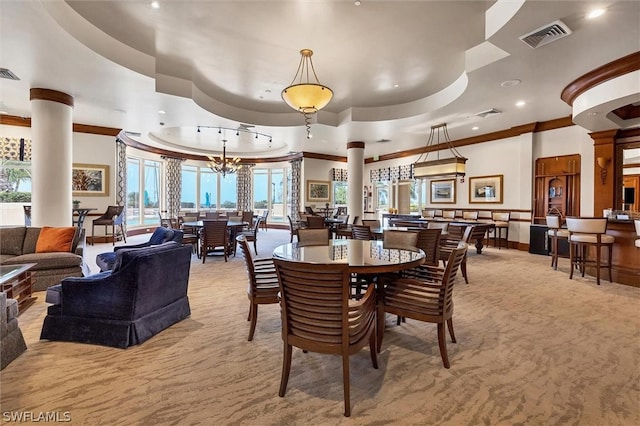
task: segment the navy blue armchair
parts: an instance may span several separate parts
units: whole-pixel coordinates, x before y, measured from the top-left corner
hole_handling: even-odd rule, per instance
[[[121,250],[117,252],[116,263],[113,270],[86,277],[65,278],[59,285],[47,289],[47,302],[54,304],[48,308],[41,333],[40,339],[87,343],[122,348],[142,343],[161,331],[189,316],[190,310],[187,293],[191,259],[191,247],[173,242],[145,248]]]
[[[176,241],[174,242],[182,243],[184,233],[181,230],[162,227],[158,227],[150,237],[149,241],[135,245],[115,246],[113,252],[109,252],[101,253],[96,256],[96,263],[101,272],[112,270],[116,259],[116,252],[123,249],[136,248],[142,248],[162,244],[169,241]]]

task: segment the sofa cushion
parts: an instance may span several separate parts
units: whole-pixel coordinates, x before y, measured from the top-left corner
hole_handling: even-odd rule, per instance
[[[36,245],[35,253],[67,252],[71,252],[72,246],[76,236],[77,228],[75,227],[48,227],[46,226],[41,229]]]
[[[10,255],[21,255],[23,252],[23,244],[25,233],[25,227],[16,227],[14,228],[0,228],[0,253]]]
[[[150,238],[148,242],[149,245],[158,245],[163,243],[163,242],[171,240],[173,236],[174,231],[171,229],[162,227],[158,227],[153,233]]]
[[[40,227],[27,227],[26,230],[22,252],[23,254],[32,253],[36,253],[36,246],[37,242],[41,229]]]
[[[123,249],[117,251],[114,265],[112,271],[114,274],[126,266],[131,260],[140,255],[146,255],[160,252],[181,246],[182,245],[174,241],[170,241],[159,245],[141,248]]]
[[[53,253],[33,253],[16,256],[6,260],[5,264],[37,263],[37,264],[32,270],[36,271],[40,270],[57,269],[73,267],[80,267],[82,263],[82,257],[73,253],[59,252]]]

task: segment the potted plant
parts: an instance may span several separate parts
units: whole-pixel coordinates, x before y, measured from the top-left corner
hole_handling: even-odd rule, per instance
[[[73,200],[72,202],[73,208],[79,208],[80,206],[80,201],[78,200]]]

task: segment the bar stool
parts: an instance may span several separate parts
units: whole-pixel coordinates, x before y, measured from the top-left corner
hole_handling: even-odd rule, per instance
[[[494,223],[494,240],[493,244],[495,248],[497,242],[499,250],[501,249],[502,235],[502,230],[505,230],[505,245],[508,250],[508,243],[510,212],[492,212],[492,220]]]
[[[635,228],[637,236],[640,237],[640,220],[634,220]],[[639,248],[640,248],[640,238],[635,240],[635,246]]]
[[[569,247],[571,267],[570,278],[572,280],[574,268],[576,265],[581,271],[584,278],[585,268],[587,264],[595,264],[597,284],[600,285],[600,267],[607,267],[609,274],[609,282],[611,282],[612,254],[612,250],[615,237],[606,234],[607,222],[607,218],[589,218],[567,217],[566,221],[569,234]],[[594,246],[596,250],[596,260],[587,260],[587,246]],[[604,245],[608,250],[608,261],[603,264],[601,258],[601,249]]]
[[[565,229],[561,229],[561,220],[560,216],[554,215],[550,215],[546,217],[546,222],[548,229],[548,235],[551,240],[551,247],[550,252],[552,260],[551,261],[551,266],[555,269],[553,270],[557,270],[557,264],[559,255],[558,242],[560,239],[568,241],[569,235],[569,231]],[[566,255],[561,257],[567,257]]]

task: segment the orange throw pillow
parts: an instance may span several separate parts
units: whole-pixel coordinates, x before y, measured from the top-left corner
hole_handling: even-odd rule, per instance
[[[76,231],[76,227],[42,227],[36,245],[36,253],[57,252],[70,252],[72,247],[73,242]]]

